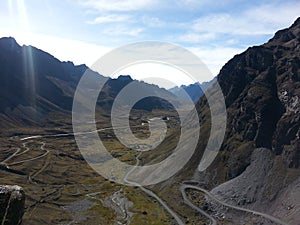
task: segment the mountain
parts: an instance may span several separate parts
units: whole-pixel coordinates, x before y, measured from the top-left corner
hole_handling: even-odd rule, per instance
[[[86,65],[80,65],[76,66],[71,62],[61,62],[53,56],[43,51],[31,46],[21,46],[12,38],[0,38],[0,94],[1,98],[0,109],[0,117],[2,128],[7,128],[15,126],[32,125],[40,125],[46,122],[49,118],[49,114],[58,113],[70,118],[72,109],[73,97],[78,83],[85,71],[89,69]],[[161,89],[157,86],[132,80],[130,76],[121,76],[117,79],[109,79],[104,86],[99,96],[97,104],[99,109],[108,113],[116,96],[123,87],[132,82],[136,82],[139,87],[162,96],[167,95],[180,105],[181,103],[175,99],[176,97],[164,89]],[[160,98],[150,97],[140,101],[133,107],[136,109],[146,110],[150,111],[154,109],[172,109],[171,105]],[[106,78],[101,75],[97,74],[101,80]]]
[[[179,87],[177,86],[170,89],[168,90],[171,92],[181,99],[188,100],[185,98],[190,97],[191,100],[196,103],[208,88],[213,85],[213,84],[216,80],[216,78],[213,79],[213,80],[206,82],[201,83],[201,84],[197,82],[197,83],[192,84],[185,86],[187,85],[182,85]]]
[[[43,221],[55,223],[68,223],[73,220],[62,208],[68,206],[79,218],[90,219],[95,223],[95,218],[108,224],[115,215],[111,215],[106,204],[102,206],[110,195],[113,203],[116,198],[129,199],[138,207],[131,211],[137,216],[150,215],[157,209],[150,210],[162,202],[170,206],[170,210],[175,211],[186,224],[209,224],[208,218],[200,216],[201,212],[186,206],[186,199],[190,200],[196,205],[218,220],[218,224],[274,224],[261,216],[267,214],[278,218],[287,224],[298,225],[300,220],[300,93],[300,17],[291,27],[277,32],[273,38],[263,45],[251,47],[244,52],[235,56],[223,66],[217,78],[225,98],[227,113],[227,126],[224,140],[216,158],[206,170],[201,172],[197,169],[210,136],[211,122],[211,112],[206,97],[202,96],[196,105],[201,126],[199,142],[193,156],[183,169],[171,178],[161,183],[146,188],[157,194],[141,195],[139,188],[121,187],[110,181],[97,177],[85,163],[78,151],[74,140],[62,140],[55,137],[48,139],[46,147],[51,153],[51,157],[42,162],[36,161],[27,161],[28,155],[22,159],[29,163],[11,168],[29,175],[21,179],[19,174],[2,175],[11,182],[21,182],[30,194],[28,200],[34,207],[28,207],[27,220],[42,223],[39,217],[43,217]],[[0,39],[1,77],[1,105],[1,124],[4,128],[7,120],[27,124],[29,119],[26,115],[30,113],[29,108],[46,114],[53,111],[68,114],[70,110],[70,99],[81,76],[79,72],[84,66],[75,66],[70,63],[60,62],[48,54],[32,47],[18,47],[13,39]],[[141,165],[152,164],[169,155],[177,141],[181,131],[175,129],[156,150],[144,152],[140,157]],[[127,84],[134,81],[128,76],[122,76],[117,79],[110,79],[97,104],[100,108],[108,111],[115,96]],[[25,150],[27,144],[44,153],[44,141],[17,142],[27,154],[32,154],[33,159],[40,159],[39,152]],[[86,217],[87,210],[83,210],[87,196],[95,197],[93,203],[99,202],[98,211],[93,211],[93,217]],[[2,138],[3,142],[7,142],[3,148],[3,158],[19,154],[17,149],[16,154],[11,153],[16,140],[12,138]],[[184,201],[182,185],[187,181],[209,191],[204,195],[199,189],[186,191],[188,196]],[[111,145],[115,155],[119,154],[118,150],[123,151],[117,144],[112,142],[110,134],[101,134],[107,136],[107,144]],[[33,55],[34,63],[27,61],[32,57],[23,57],[29,52],[25,49],[30,49],[29,54]],[[39,71],[34,80],[28,71]],[[216,197],[220,201],[213,201],[209,194]],[[261,212],[260,216],[254,215],[253,211]],[[173,218],[165,223],[174,224]],[[34,82],[36,89],[29,88]],[[247,213],[236,208],[247,209]],[[149,85],[139,81],[139,85]],[[47,92],[53,90],[53,96]],[[161,214],[154,214],[158,219]],[[215,84],[207,91],[213,90]],[[132,166],[137,162],[133,159]]]
[[[299,129],[300,123],[299,119],[300,105],[300,25],[300,18],[289,28],[277,32],[273,38],[267,43],[261,46],[251,47],[245,52],[235,57],[226,64],[222,69],[218,77],[218,81],[225,96],[226,103],[229,113],[228,125],[231,129],[227,136],[232,137],[236,135],[240,136],[244,142],[252,141],[257,148],[264,147],[272,150],[275,155],[281,155],[286,166],[290,168],[297,168],[300,166]],[[229,143],[223,147],[228,150],[231,148]],[[235,172],[227,174],[235,176]]]
[[[133,94],[136,95],[140,93],[142,94],[146,93],[150,93],[155,94],[158,96],[165,96],[170,99],[174,100],[176,105],[185,104],[183,101],[168,91],[162,88],[160,88],[156,85],[146,83],[142,81],[138,81],[134,80],[128,75],[119,75],[118,79],[109,79],[102,89],[107,89],[105,92],[105,98],[103,99],[100,98],[98,101],[98,105],[101,106],[106,105],[109,109],[113,103],[116,97],[123,88],[129,84],[133,85],[137,88]],[[162,98],[154,97],[149,97],[142,99],[135,104],[133,108],[138,110],[142,110],[151,111],[155,109],[159,109],[172,110],[173,106],[167,101]],[[126,102],[123,103],[126,104]]]
[[[300,192],[299,186],[300,182],[300,18],[298,18],[291,27],[277,32],[273,38],[263,45],[251,47],[244,52],[235,56],[222,67],[217,79],[225,97],[227,112],[227,125],[225,137],[217,157],[205,172],[200,172],[197,168],[200,161],[210,135],[211,117],[208,103],[204,95],[197,104],[201,126],[201,133],[197,149],[190,161],[173,182],[166,182],[158,188],[161,196],[168,195],[171,189],[178,188],[177,184],[181,181],[190,179],[198,182],[220,200],[229,204],[262,212],[278,217],[290,224],[299,224]],[[222,216],[233,219],[233,224],[240,224],[251,221],[249,216],[228,210],[226,211],[224,207],[210,201],[206,198],[208,202],[203,207],[209,210],[211,215]],[[174,202],[178,201],[181,197],[179,193],[177,200],[173,195]],[[263,224],[269,224],[266,222],[259,221]],[[162,191],[163,186],[167,191]]]
[[[74,66],[72,62],[61,62],[57,59],[49,54],[31,46],[21,46],[12,38],[1,38],[0,41],[0,95],[2,100],[0,104],[0,118],[3,127],[9,127],[13,125],[28,124],[37,124],[44,118],[46,114],[52,111],[65,112],[70,111],[72,107],[72,95],[81,76],[87,68],[85,65]]]

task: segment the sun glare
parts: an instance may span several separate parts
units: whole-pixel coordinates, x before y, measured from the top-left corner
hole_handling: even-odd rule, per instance
[[[133,79],[142,80],[146,82],[155,84],[159,86],[167,89],[184,84],[191,84],[196,82],[192,78],[182,71],[178,69],[165,64],[159,63],[150,63],[140,63],[128,66],[119,70],[114,73],[114,77],[118,77],[120,75],[130,75]]]

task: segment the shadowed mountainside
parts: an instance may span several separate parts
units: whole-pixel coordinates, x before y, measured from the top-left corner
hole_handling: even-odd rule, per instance
[[[21,126],[40,125],[45,124],[49,113],[59,113],[66,117],[70,118],[71,114],[74,93],[79,80],[88,68],[85,64],[76,66],[71,62],[62,62],[51,55],[43,51],[31,46],[21,46],[12,38],[0,38],[0,94],[1,98],[0,109],[0,117],[2,128],[16,127]],[[180,101],[176,101],[176,96],[167,91],[156,86],[145,83],[132,80],[130,76],[121,76],[116,79],[106,78],[99,74],[96,74],[103,80],[108,79],[99,96],[97,104],[99,110],[109,114],[113,101],[121,89],[131,82],[136,82],[141,89],[146,89],[159,95],[167,95],[181,105]],[[162,99],[153,97],[149,97],[138,102],[133,108],[151,111],[154,109],[171,109],[173,108],[169,103]]]

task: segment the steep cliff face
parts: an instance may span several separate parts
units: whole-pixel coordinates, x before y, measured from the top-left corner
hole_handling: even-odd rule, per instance
[[[281,155],[287,167],[292,168],[298,168],[300,165],[300,141],[299,137],[300,131],[300,122],[299,118],[300,106],[300,18],[289,28],[284,30],[278,31],[272,39],[267,43],[261,46],[252,47],[243,53],[236,56],[223,67],[218,77],[218,80],[224,94],[228,112],[228,128],[226,138],[223,146],[223,150],[239,154],[235,149],[236,145],[231,142],[235,139],[243,143],[249,142],[253,143],[256,148],[264,147],[272,150],[276,155]],[[232,155],[227,158],[229,166],[228,176],[231,178],[236,176],[246,168],[250,154],[246,154],[246,157],[235,157],[240,161],[244,159],[244,163],[237,162]]]
[[[280,31],[275,34],[274,38],[269,41],[265,46],[273,50],[274,53],[276,77],[277,93],[280,101],[284,108],[284,112],[278,121],[273,137],[272,147],[276,154],[282,154],[286,163],[290,167],[298,168],[300,165],[300,17],[292,26],[291,28]]]
[[[1,184],[0,189],[0,220],[2,225],[18,225],[22,223],[22,218],[24,211],[25,198],[25,194],[22,188],[18,186],[7,186],[9,185],[2,186]]]

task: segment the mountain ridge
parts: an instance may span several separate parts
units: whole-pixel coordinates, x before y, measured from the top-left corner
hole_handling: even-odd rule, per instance
[[[179,87],[177,86],[170,89],[168,90],[171,92],[176,95],[176,96],[185,100],[188,96],[195,104],[210,86],[211,87],[216,80],[216,78],[214,78],[211,80],[206,82],[202,82],[202,83],[197,82],[193,84],[186,85],[182,85]]]
[[[75,65],[71,61],[62,62],[50,54],[32,46],[20,46],[14,38],[10,37],[0,38],[0,47],[1,51],[0,56],[0,95],[2,99],[0,106],[0,119],[3,123],[3,127],[26,125],[39,125],[47,123],[47,114],[54,112],[65,114],[66,117],[70,118],[72,109],[73,97],[78,83],[83,74],[89,69],[85,64]],[[157,86],[134,80],[130,77],[122,76],[122,75],[115,79],[105,77],[97,73],[100,79],[107,80],[99,96],[97,105],[102,111],[109,112],[114,99],[121,89],[129,83],[134,82],[148,90],[166,95],[175,100],[179,105],[182,101],[177,101],[175,96],[163,89],[161,89]],[[162,99],[156,98],[148,98],[138,102],[133,108],[137,109],[150,111],[154,109],[172,109],[171,105]]]

